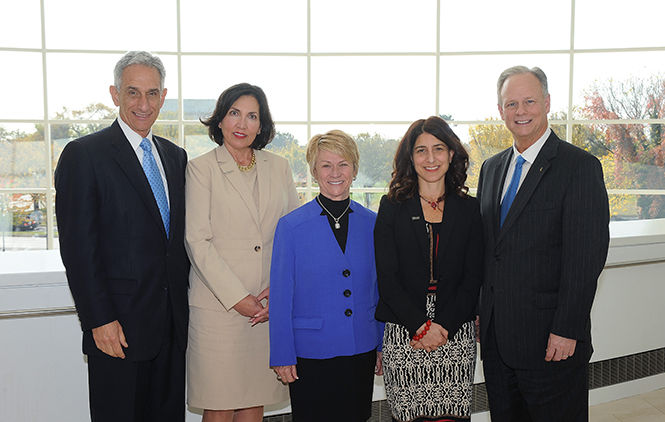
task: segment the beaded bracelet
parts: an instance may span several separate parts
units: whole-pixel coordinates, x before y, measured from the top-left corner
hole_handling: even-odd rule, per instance
[[[424,337],[430,328],[432,321],[429,319],[428,319],[425,324],[425,326],[422,332],[419,334],[414,335],[413,340],[418,341]]]

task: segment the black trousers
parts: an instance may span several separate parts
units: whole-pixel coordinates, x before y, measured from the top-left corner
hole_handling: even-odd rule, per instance
[[[129,361],[108,356],[88,356],[89,391],[91,422],[183,422],[185,418],[185,354],[177,345],[171,333],[167,335],[157,356],[150,361]]]
[[[374,370],[376,362],[376,351],[372,351],[352,356],[344,356],[327,359],[309,359],[297,358],[296,368],[299,379],[289,385],[292,411],[292,421],[297,422],[364,422],[371,416]]]
[[[492,422],[588,422],[588,360],[571,365],[572,362],[550,362],[537,369],[522,369],[512,368],[505,364],[499,353],[496,341],[496,335],[493,320],[491,320],[483,349],[483,365]]]

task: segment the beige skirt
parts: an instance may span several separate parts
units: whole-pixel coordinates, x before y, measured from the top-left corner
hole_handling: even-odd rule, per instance
[[[188,402],[190,406],[202,409],[223,410],[245,408],[272,404],[288,400],[288,388],[276,379],[276,375],[269,366],[269,336],[268,321],[252,327],[247,318],[234,311],[217,311],[190,306],[189,339],[187,350]]]

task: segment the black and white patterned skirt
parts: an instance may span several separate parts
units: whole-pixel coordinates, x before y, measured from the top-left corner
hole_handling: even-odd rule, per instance
[[[385,323],[383,351],[384,384],[393,418],[399,421],[411,421],[420,417],[445,417],[470,418],[472,388],[476,358],[476,343],[474,322],[465,322],[456,335],[443,346],[431,352],[413,349],[409,344],[410,338],[407,329],[402,325],[391,323]],[[433,294],[427,296],[427,313],[429,318],[433,318],[436,298]]]

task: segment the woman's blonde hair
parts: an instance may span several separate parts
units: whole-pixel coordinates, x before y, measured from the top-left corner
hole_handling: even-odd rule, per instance
[[[306,158],[309,165],[310,172],[315,178],[314,170],[317,158],[321,150],[325,150],[339,155],[352,164],[354,171],[354,177],[357,175],[359,166],[359,154],[356,142],[350,135],[340,130],[332,130],[323,134],[318,134],[312,137],[307,145]]]

